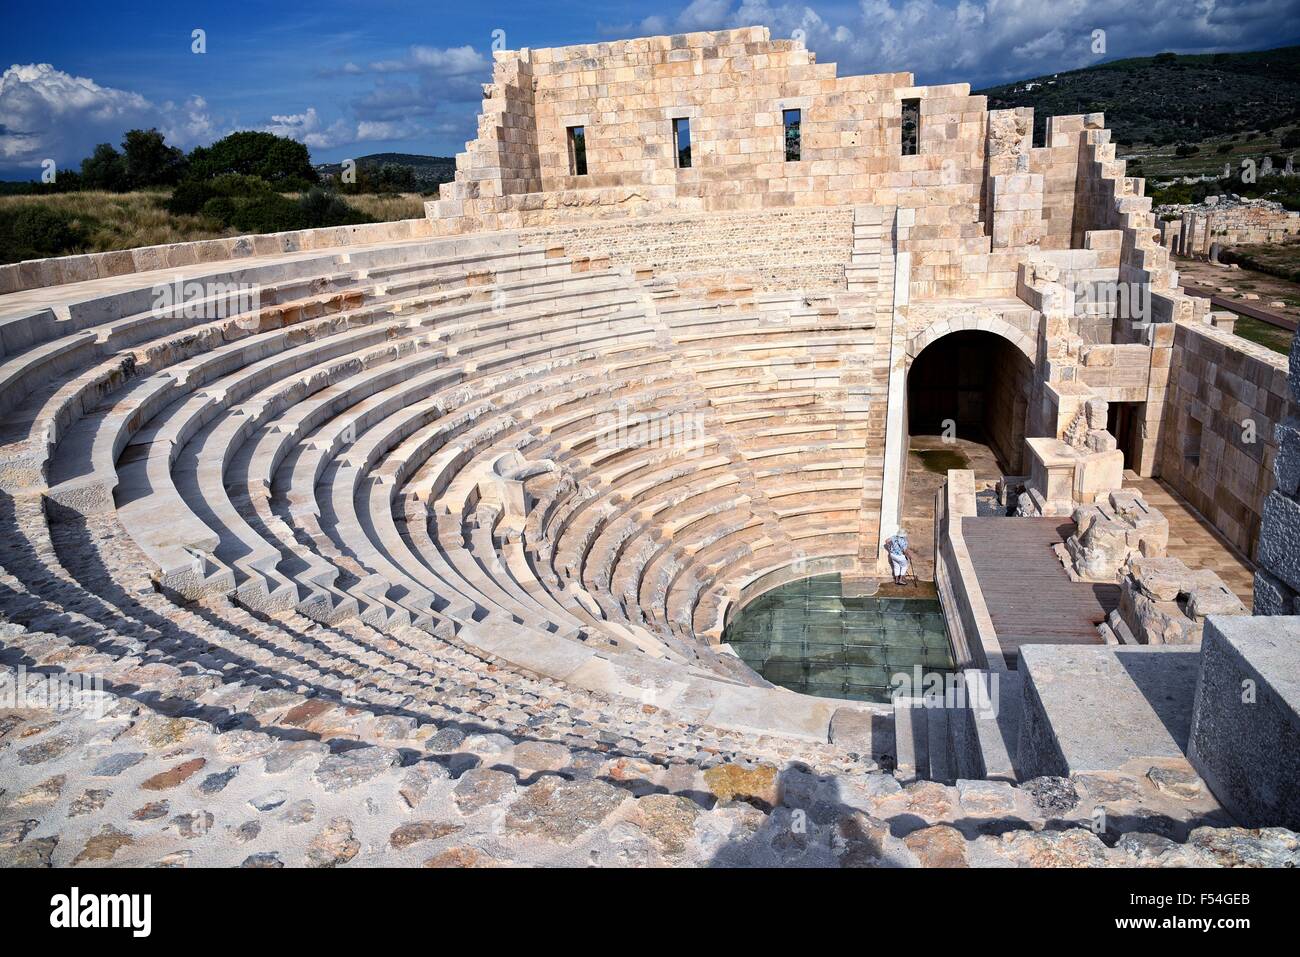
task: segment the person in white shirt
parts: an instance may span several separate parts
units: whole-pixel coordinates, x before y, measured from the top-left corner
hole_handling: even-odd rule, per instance
[[[885,546],[895,584],[900,585],[904,584],[912,562],[912,555],[906,532],[903,528],[899,528],[897,532],[886,541]]]

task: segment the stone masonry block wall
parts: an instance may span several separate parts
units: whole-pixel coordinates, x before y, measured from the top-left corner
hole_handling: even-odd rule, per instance
[[[1147,398],[1153,350],[1143,344],[1098,344],[1082,347],[1077,377],[1098,395],[1110,402],[1144,402]]]
[[[595,204],[636,209],[643,201],[659,209],[723,210],[867,203],[924,207],[935,203],[925,194],[942,194],[947,204],[966,204],[970,224],[977,221],[983,170],[986,100],[969,94],[968,84],[916,87],[909,73],[838,77],[834,64],[816,64],[814,55],[792,40],[770,40],[767,29],[758,27],[556,48],[501,52],[485,102],[480,136],[458,159],[457,181],[443,188],[431,216],[462,218],[461,228],[512,226],[514,216],[535,204],[490,184],[508,177],[494,146],[498,130],[513,130],[533,117],[542,190],[567,204],[566,193],[583,192]],[[920,146],[916,155],[902,156],[902,100],[921,100]],[[692,162],[690,168],[677,169],[671,123],[676,117],[690,120]],[[800,159],[786,161],[783,110],[801,110]],[[572,174],[566,131],[578,125],[585,130],[587,175]],[[509,96],[516,72],[532,76],[532,104]],[[948,216],[917,226],[951,224]],[[488,114],[507,117],[503,122],[487,121]]]
[[[1178,227],[1178,251],[1185,256],[1208,256],[1212,243],[1227,246],[1286,242],[1300,237],[1300,212],[1286,210],[1278,204],[1266,201],[1247,201],[1217,206],[1182,207],[1182,220]]]
[[[780,210],[724,215],[661,217],[645,220],[559,224],[520,231],[522,244],[564,248],[567,257],[608,258],[612,265],[654,269],[656,275],[671,276],[680,281],[694,280],[748,284],[757,289],[814,288],[845,288],[845,269],[853,250],[853,208],[842,207],[817,210]]]
[[[288,252],[305,251],[372,242],[388,242],[432,237],[434,230],[428,218],[232,237],[29,261],[0,266],[0,295],[24,290],[157,270]]]
[[[1300,336],[1292,344],[1289,360],[1287,383],[1291,402],[1289,412],[1277,425],[1274,434],[1277,444],[1273,465],[1274,488],[1266,500],[1258,550],[1254,597],[1255,614],[1274,615],[1300,615]]]
[[[476,138],[457,158],[457,175],[426,208],[436,234],[545,227],[567,222],[849,205],[879,206],[907,213],[908,234],[897,236],[897,252],[909,254],[909,300],[1015,296],[1017,264],[1029,250],[1081,247],[1084,231],[1098,222],[1117,230],[1113,153],[1100,115],[1050,117],[1045,145],[1032,146],[1032,110],[987,111],[987,102],[963,84],[916,86],[910,73],[839,77],[835,64],[820,64],[800,41],[771,39],[767,28],[753,27],[556,48],[498,51]],[[908,101],[917,101],[920,116],[915,151],[904,155],[903,114]],[[691,163],[680,169],[673,134],[674,119],[689,120]],[[1081,195],[1109,211],[1100,217],[1081,213],[1078,181],[1087,170],[1101,185]],[[799,158],[787,159],[784,114],[800,111]],[[584,130],[586,173],[577,174],[569,143],[569,129]],[[1126,203],[1139,191],[1136,180],[1126,182]]]
[[[1288,394],[1286,359],[1267,349],[1207,325],[1178,322],[1175,327],[1173,356],[1158,459],[1158,474],[1205,516],[1234,546],[1253,559],[1257,556],[1265,500],[1273,485],[1272,468],[1278,447],[1274,427],[1296,411]]]

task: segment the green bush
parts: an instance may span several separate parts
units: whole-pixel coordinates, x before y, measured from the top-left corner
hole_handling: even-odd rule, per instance
[[[233,219],[237,210],[236,204],[231,198],[224,196],[213,196],[204,203],[201,209],[201,214],[206,218],[224,224],[230,223]]]
[[[316,228],[343,225],[352,225],[369,222],[370,218],[355,210],[335,194],[319,189],[313,189],[299,198],[299,205],[307,228]]]
[[[229,173],[206,179],[201,179],[191,176],[180,182],[165,205],[170,212],[177,214],[197,214],[204,210],[207,203],[214,198],[248,199],[276,194],[270,184],[259,177],[241,174]]]
[[[270,194],[277,191],[265,180],[260,177],[234,173],[227,173],[215,177],[208,182],[215,195],[230,197],[241,197],[248,198]]]
[[[171,212],[197,214],[246,233],[264,233],[371,222],[370,218],[351,207],[334,193],[314,187],[296,199],[285,196],[260,177],[230,173],[208,180],[186,179],[179,184],[166,205]]]
[[[247,200],[236,204],[233,214],[225,223],[245,233],[271,233],[305,228],[305,219],[299,203],[281,195],[272,193]]]
[[[0,210],[0,258],[9,262],[69,254],[78,250],[87,240],[86,228],[66,212],[42,206],[28,205],[20,208]]]
[[[233,173],[259,177],[280,189],[296,191],[319,182],[319,176],[311,163],[309,150],[301,143],[266,132],[240,131],[229,135],[207,147],[197,147],[189,155],[191,174],[200,179],[211,179],[227,173]]]
[[[171,195],[163,204],[168,211],[177,215],[193,215],[199,213],[208,201],[216,196],[209,183],[193,179],[185,179],[178,184]]]

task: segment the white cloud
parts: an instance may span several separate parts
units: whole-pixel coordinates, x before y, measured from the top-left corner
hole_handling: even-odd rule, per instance
[[[1018,57],[1024,60],[1038,60],[1050,54],[1056,54],[1064,50],[1066,42],[1064,34],[1058,29],[1054,29],[1043,35],[1013,48],[1013,53]]]
[[[715,30],[728,22],[731,0],[693,0],[677,18],[678,26],[687,30]]]
[[[157,127],[175,145],[188,146],[210,138],[213,123],[202,97],[192,97],[183,104],[170,103],[156,104],[139,94],[100,85],[90,78],[74,76],[46,64],[15,65],[0,74],[0,161],[9,167],[36,166],[49,157],[63,166],[77,163],[102,141],[117,144],[127,129]]]
[[[1182,52],[1265,48],[1285,41],[1277,25],[1295,23],[1300,7],[1298,0],[1146,0],[1140,5],[1125,0],[859,0],[855,9],[826,5],[821,15],[815,8],[821,4],[778,0],[693,0],[675,16],[655,16],[656,32],[767,25],[775,37],[788,37],[796,28],[804,31],[807,47],[817,53],[819,62],[838,62],[841,73],[914,72],[922,83],[969,81],[975,87],[1093,64],[1104,58],[1092,52],[1092,31],[1103,28],[1107,35],[1106,59],[1153,54],[1167,49]]]
[[[271,121],[259,129],[296,140],[313,149],[326,150],[366,142],[395,141],[415,138],[423,133],[423,128],[409,122],[360,120],[353,122],[341,118],[327,125],[313,106],[301,113],[271,116]]]
[[[0,76],[0,165],[11,172],[29,169],[32,176],[39,174],[42,161],[52,159],[62,168],[74,168],[103,141],[118,146],[125,131],[135,128],[158,128],[170,144],[186,149],[211,142],[237,129],[260,129],[297,140],[313,150],[325,150],[363,142],[398,141],[418,138],[427,132],[394,108],[386,115],[327,121],[314,106],[297,113],[273,114],[267,122],[233,123],[215,119],[205,98],[195,95],[182,102],[155,103],[137,93],[104,86],[89,78],[70,75],[48,64],[13,65]],[[406,116],[419,112],[408,99]],[[449,63],[465,63],[453,57]]]
[[[410,48],[407,58],[378,61],[370,63],[370,70],[381,73],[398,72],[430,72],[443,76],[463,76],[469,74],[483,75],[491,71],[490,61],[470,45],[441,49],[423,45],[415,45]]]

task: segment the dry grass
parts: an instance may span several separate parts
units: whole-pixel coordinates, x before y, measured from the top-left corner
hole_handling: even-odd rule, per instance
[[[171,214],[161,204],[170,194],[165,191],[122,193],[88,191],[43,195],[0,197],[0,209],[13,209],[28,205],[39,205],[68,212],[86,228],[88,239],[82,248],[64,251],[64,255],[87,252],[101,252],[238,235],[238,231],[200,216]],[[401,194],[343,196],[345,202],[378,222],[423,217],[425,197],[417,193]]]
[[[425,217],[424,202],[437,196],[426,197],[418,193],[404,193],[400,194],[373,194],[343,195],[342,199],[350,206],[377,221],[393,221],[407,219],[419,219]]]
[[[164,192],[119,193],[88,191],[45,195],[0,197],[0,208],[13,209],[26,205],[39,205],[67,212],[86,228],[88,239],[84,247],[74,252],[99,252],[162,244],[193,241],[235,234],[235,230],[227,229],[202,217],[173,215],[160,205],[168,194]]]

